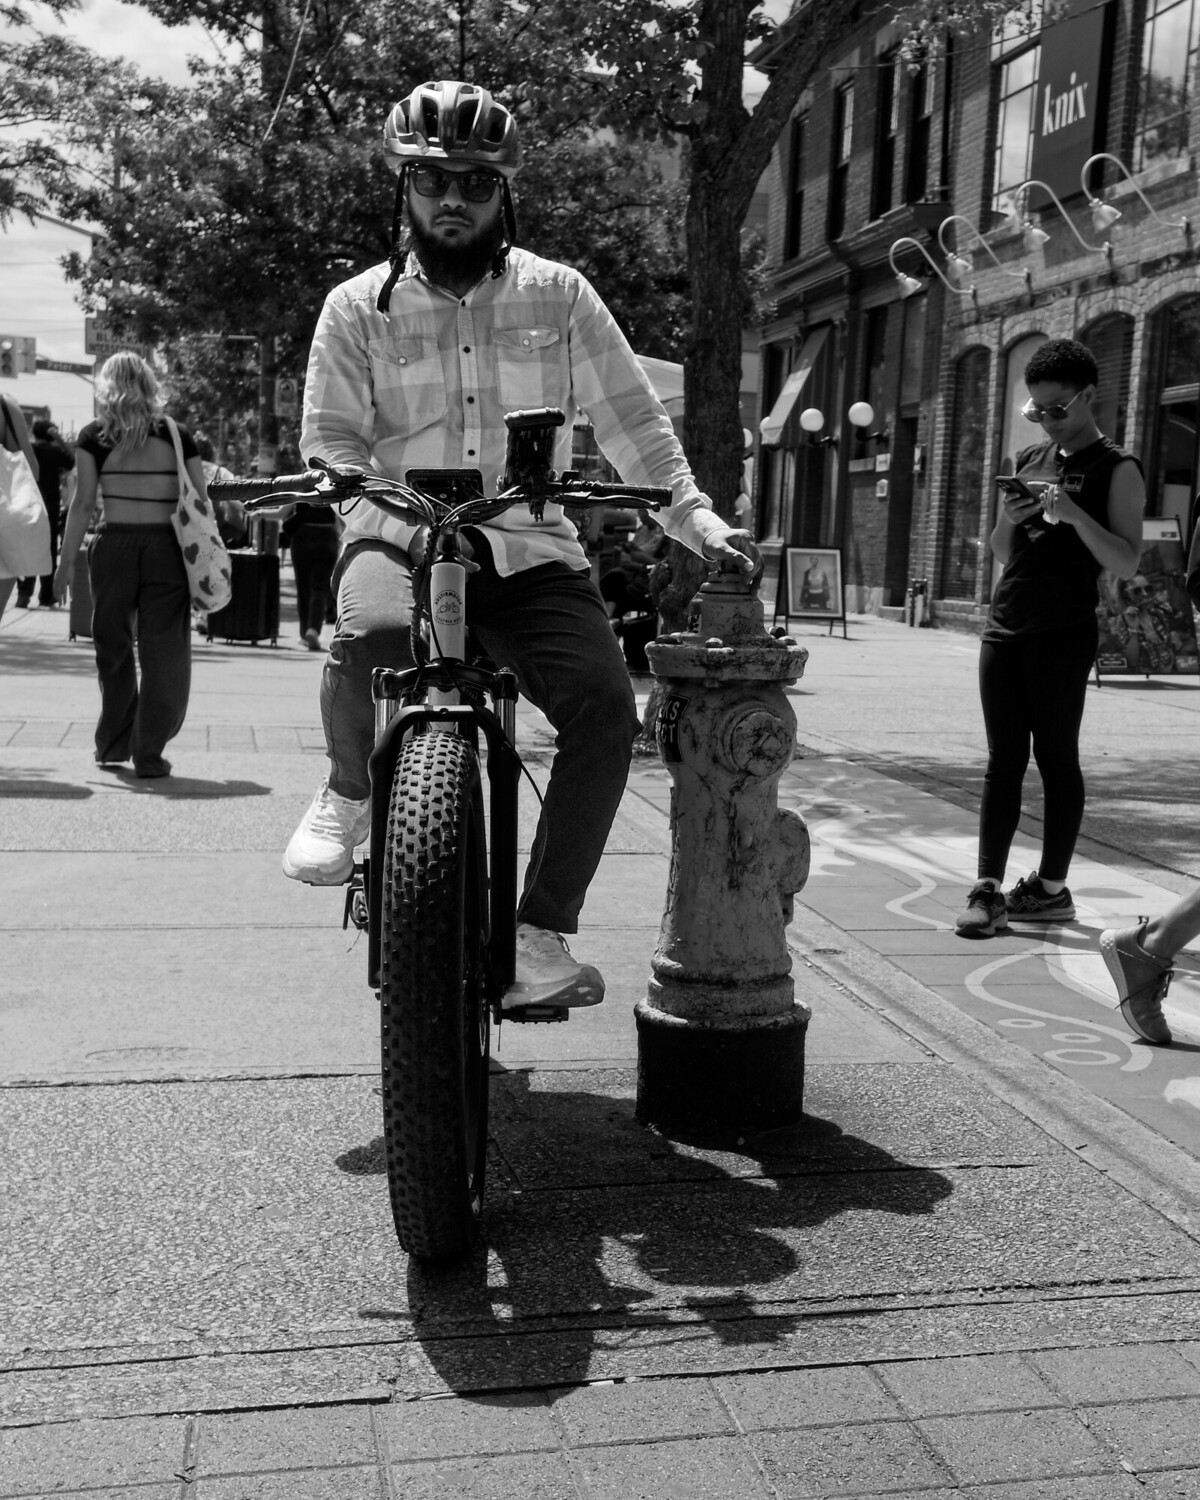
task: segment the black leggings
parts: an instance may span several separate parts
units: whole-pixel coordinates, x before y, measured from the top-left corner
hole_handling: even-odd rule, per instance
[[[1098,638],[1097,620],[1093,617],[1075,627],[997,642],[982,643],[979,667],[980,690],[989,754],[980,812],[978,877],[1003,881],[1010,849],[1020,818],[1023,783],[1031,748],[1043,783],[1044,809],[1043,844],[1039,876],[1065,881],[1084,813],[1085,790],[1079,762],[1078,742],[1088,680],[1095,661]]]

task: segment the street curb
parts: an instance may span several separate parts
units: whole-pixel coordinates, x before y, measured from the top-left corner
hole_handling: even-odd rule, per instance
[[[1200,1238],[1200,1162],[1113,1104],[1101,1098],[1019,1046],[996,1036],[984,1023],[970,1017],[851,934],[799,903],[788,943],[795,955],[934,1055],[971,1073],[994,1093],[1085,1163],[1161,1214],[1193,1238]]]

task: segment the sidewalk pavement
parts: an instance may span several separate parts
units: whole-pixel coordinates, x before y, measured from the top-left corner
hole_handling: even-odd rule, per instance
[[[632,1007],[644,991],[667,879],[669,782],[659,766],[638,761],[575,948],[607,973],[608,1001],[561,1027],[505,1027],[497,1041],[486,1243],[465,1265],[430,1272],[405,1261],[390,1229],[379,1137],[373,999],[364,989],[362,947],[340,931],[341,893],[295,887],[278,876],[278,854],[322,770],[315,706],[320,659],[301,651],[198,646],[192,707],[169,782],[141,784],[90,765],[95,689],[87,644],[67,642],[63,612],[10,613],[0,623],[0,928],[7,976],[0,1025],[5,1251],[0,1260],[0,1495],[293,1500],[375,1497],[792,1497],[912,1495],[1000,1500],[1200,1496],[1200,1171],[1195,1162],[1200,1014],[1192,979],[1171,991],[1180,1048],[1151,1050],[1125,1035],[1095,949],[1095,931],[1186,889],[1196,840],[1190,800],[1164,817],[1145,787],[1104,776],[1072,880],[1080,921],[966,945],[950,929],[973,868],[974,797],[982,762],[970,640],[855,617],[849,643],[811,635],[809,670],[795,691],[801,749],[780,790],[813,832],[814,868],[789,931],[798,989],[812,1005],[803,1125],[713,1151],[637,1127]],[[1107,767],[1132,766],[1146,743],[1167,786],[1185,786],[1200,688],[1191,683],[1107,686],[1088,696],[1090,752]],[[523,707],[521,741],[539,781],[551,752],[548,726]],[[1023,823],[1021,860],[1035,861],[1037,822]]]

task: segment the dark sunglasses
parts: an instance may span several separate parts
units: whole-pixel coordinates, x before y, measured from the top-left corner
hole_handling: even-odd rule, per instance
[[[1055,403],[1044,406],[1040,406],[1030,399],[1021,409],[1021,414],[1028,420],[1035,423],[1039,423],[1048,418],[1053,421],[1059,421],[1065,418],[1071,405],[1083,394],[1082,389],[1066,404]]]
[[[493,197],[501,180],[496,174],[480,170],[472,170],[464,172],[451,172],[435,166],[422,164],[409,167],[409,178],[416,192],[425,198],[439,198],[445,195],[451,183],[455,184],[464,200],[473,203],[485,203]]]

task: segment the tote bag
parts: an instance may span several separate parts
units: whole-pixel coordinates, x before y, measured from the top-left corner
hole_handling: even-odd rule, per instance
[[[24,451],[13,453],[0,447],[0,576],[21,578],[48,575],[52,569],[50,522],[31,465]],[[4,433],[16,430],[10,419],[6,401],[0,400],[0,409],[4,416]]]
[[[232,599],[231,567],[227,551],[220,536],[214,507],[197,492],[187,472],[177,425],[169,415],[166,420],[175,450],[180,494],[171,522],[180,545],[188,578],[191,601],[196,609],[211,613],[225,607]]]

